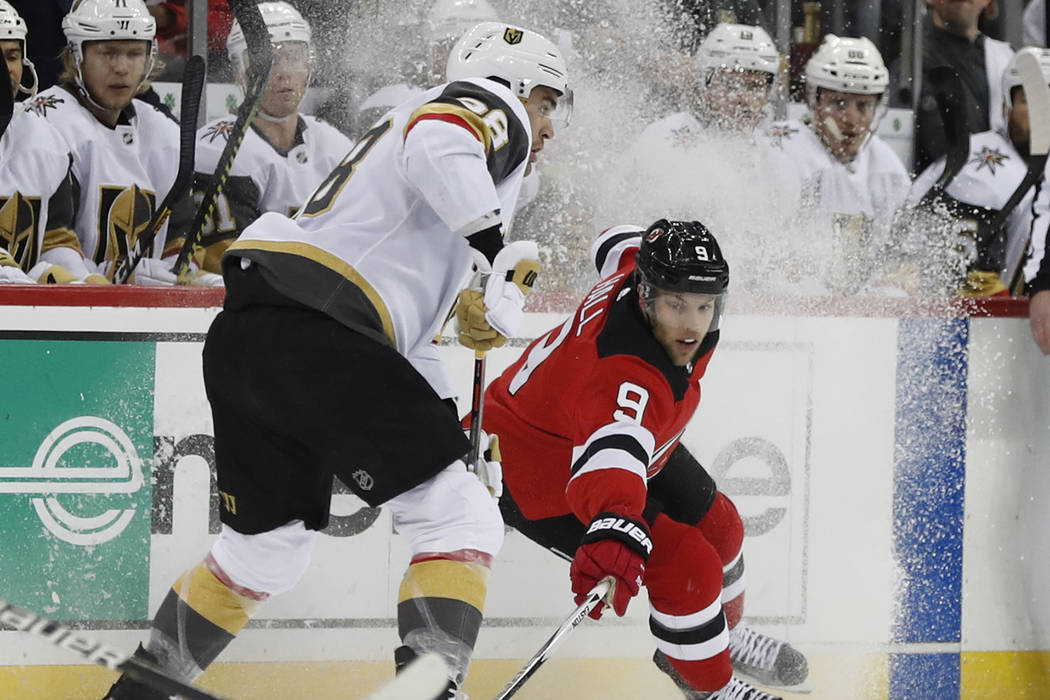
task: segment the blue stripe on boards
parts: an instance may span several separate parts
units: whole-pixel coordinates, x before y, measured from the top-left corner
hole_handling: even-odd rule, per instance
[[[961,638],[961,603],[965,461],[968,320],[962,319],[903,319],[899,322],[894,461],[893,537],[895,561],[899,572],[897,603],[892,633],[893,641],[903,643],[958,643]],[[959,698],[959,654],[897,655],[890,666],[890,698]]]

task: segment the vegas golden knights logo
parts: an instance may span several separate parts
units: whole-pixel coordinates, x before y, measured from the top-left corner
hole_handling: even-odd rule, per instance
[[[103,187],[100,202],[100,212],[104,217],[100,224],[99,231],[105,236],[95,253],[95,261],[112,260],[120,256],[127,256],[138,237],[147,229],[153,211],[155,195],[133,185],[129,188]]]
[[[32,203],[19,193],[15,192],[10,198],[0,199],[0,247],[6,248],[12,257],[25,269],[35,263],[36,251],[35,221],[37,216]]]
[[[521,42],[523,37],[523,33],[521,30],[508,26],[503,35],[505,42],[511,45],[515,45]]]

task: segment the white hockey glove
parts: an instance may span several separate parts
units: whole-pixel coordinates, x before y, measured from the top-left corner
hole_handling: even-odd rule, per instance
[[[475,472],[482,484],[487,487],[493,498],[498,500],[503,492],[502,466],[498,435],[489,435],[484,431],[480,431],[480,443],[481,453]],[[468,465],[468,469],[474,471],[474,465]],[[466,430],[468,437],[470,431]]]
[[[135,285],[152,286],[173,286],[177,280],[176,275],[170,271],[174,261],[154,258],[142,258],[136,266],[134,273],[134,281]]]
[[[9,253],[0,248],[0,284],[9,284],[13,283],[24,284],[33,284],[34,280],[24,273]]]
[[[524,314],[525,297],[530,293],[541,267],[536,243],[529,241],[516,241],[505,246],[496,256],[491,267],[479,253],[475,263],[477,273],[468,288],[460,292],[455,311],[457,319],[459,343],[481,353],[502,345],[517,332]]]
[[[224,280],[222,275],[201,270],[198,264],[195,260],[191,259],[189,263],[189,267],[184,279],[178,278],[176,284],[193,286],[224,287]],[[178,257],[178,252],[162,258],[168,270],[173,268]]]

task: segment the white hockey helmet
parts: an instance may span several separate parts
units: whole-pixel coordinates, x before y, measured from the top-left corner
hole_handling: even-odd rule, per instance
[[[426,14],[425,27],[427,43],[435,43],[458,39],[469,29],[480,22],[497,20],[497,14],[487,0],[435,0]]]
[[[311,49],[312,58],[312,34],[310,26],[297,9],[288,2],[277,1],[275,2],[260,2],[258,6],[271,38],[271,42],[275,45],[288,42],[298,42],[307,44]],[[227,48],[229,56],[236,70],[244,70],[244,56],[247,51],[247,42],[239,23],[234,21],[227,39]]]
[[[571,115],[573,93],[568,82],[566,63],[560,49],[548,39],[534,31],[498,22],[484,22],[475,26],[459,39],[449,55],[445,78],[450,82],[467,78],[497,78],[508,84],[512,92],[525,101],[535,86],[542,85],[553,89],[561,95],[554,118],[567,124]]]
[[[889,75],[881,54],[868,38],[841,38],[829,33],[824,38],[814,55],[807,62],[805,71],[807,92],[810,102],[814,99],[818,88],[856,94],[882,95],[886,92],[889,82]]]
[[[157,52],[156,23],[142,0],[76,0],[68,14],[63,18],[62,28],[73,56],[77,69],[76,83],[86,97],[94,103],[83,81],[81,66],[83,59],[83,43],[93,41],[110,41],[141,40],[149,43],[149,55],[140,86],[147,80],[153,69]]]
[[[38,80],[34,65],[28,58],[27,38],[28,32],[26,24],[11,4],[5,0],[0,0],[0,41],[18,41],[22,42],[23,64],[26,70],[32,78],[32,83],[28,88],[23,85],[17,86],[20,91],[30,95],[35,95],[38,85]]]
[[[762,27],[727,23],[720,23],[705,37],[697,52],[696,59],[696,67],[701,77],[705,82],[713,70],[733,70],[765,72],[775,77],[779,73],[780,65],[780,56],[770,36]]]
[[[1013,107],[1011,94],[1013,89],[1022,85],[1020,74],[1017,67],[1018,58],[1024,54],[1031,54],[1035,57],[1048,84],[1050,84],[1050,49],[1046,49],[1028,46],[1021,49],[1015,54],[1004,71],[1002,78],[1003,103],[1009,110]]]
[[[83,58],[83,42],[94,41],[121,40],[143,40],[151,43],[150,60],[151,67],[156,53],[156,22],[148,10],[143,0],[77,0],[68,14],[63,18],[62,29],[72,50],[78,66]]]

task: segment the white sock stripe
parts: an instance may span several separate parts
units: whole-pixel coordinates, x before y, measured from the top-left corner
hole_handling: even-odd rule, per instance
[[[711,658],[728,649],[729,635],[727,629],[715,637],[702,643],[685,645],[673,644],[657,638],[656,642],[657,648],[669,657],[679,660],[688,661],[697,661]]]
[[[723,588],[721,599],[724,602],[728,602],[736,598],[745,592],[746,588],[744,577],[740,577],[738,580]]]
[[[678,630],[695,628],[705,624],[716,618],[722,611],[722,599],[717,599],[708,606],[697,612],[685,615],[674,615],[661,612],[651,606],[651,615],[654,620],[666,628]]]

